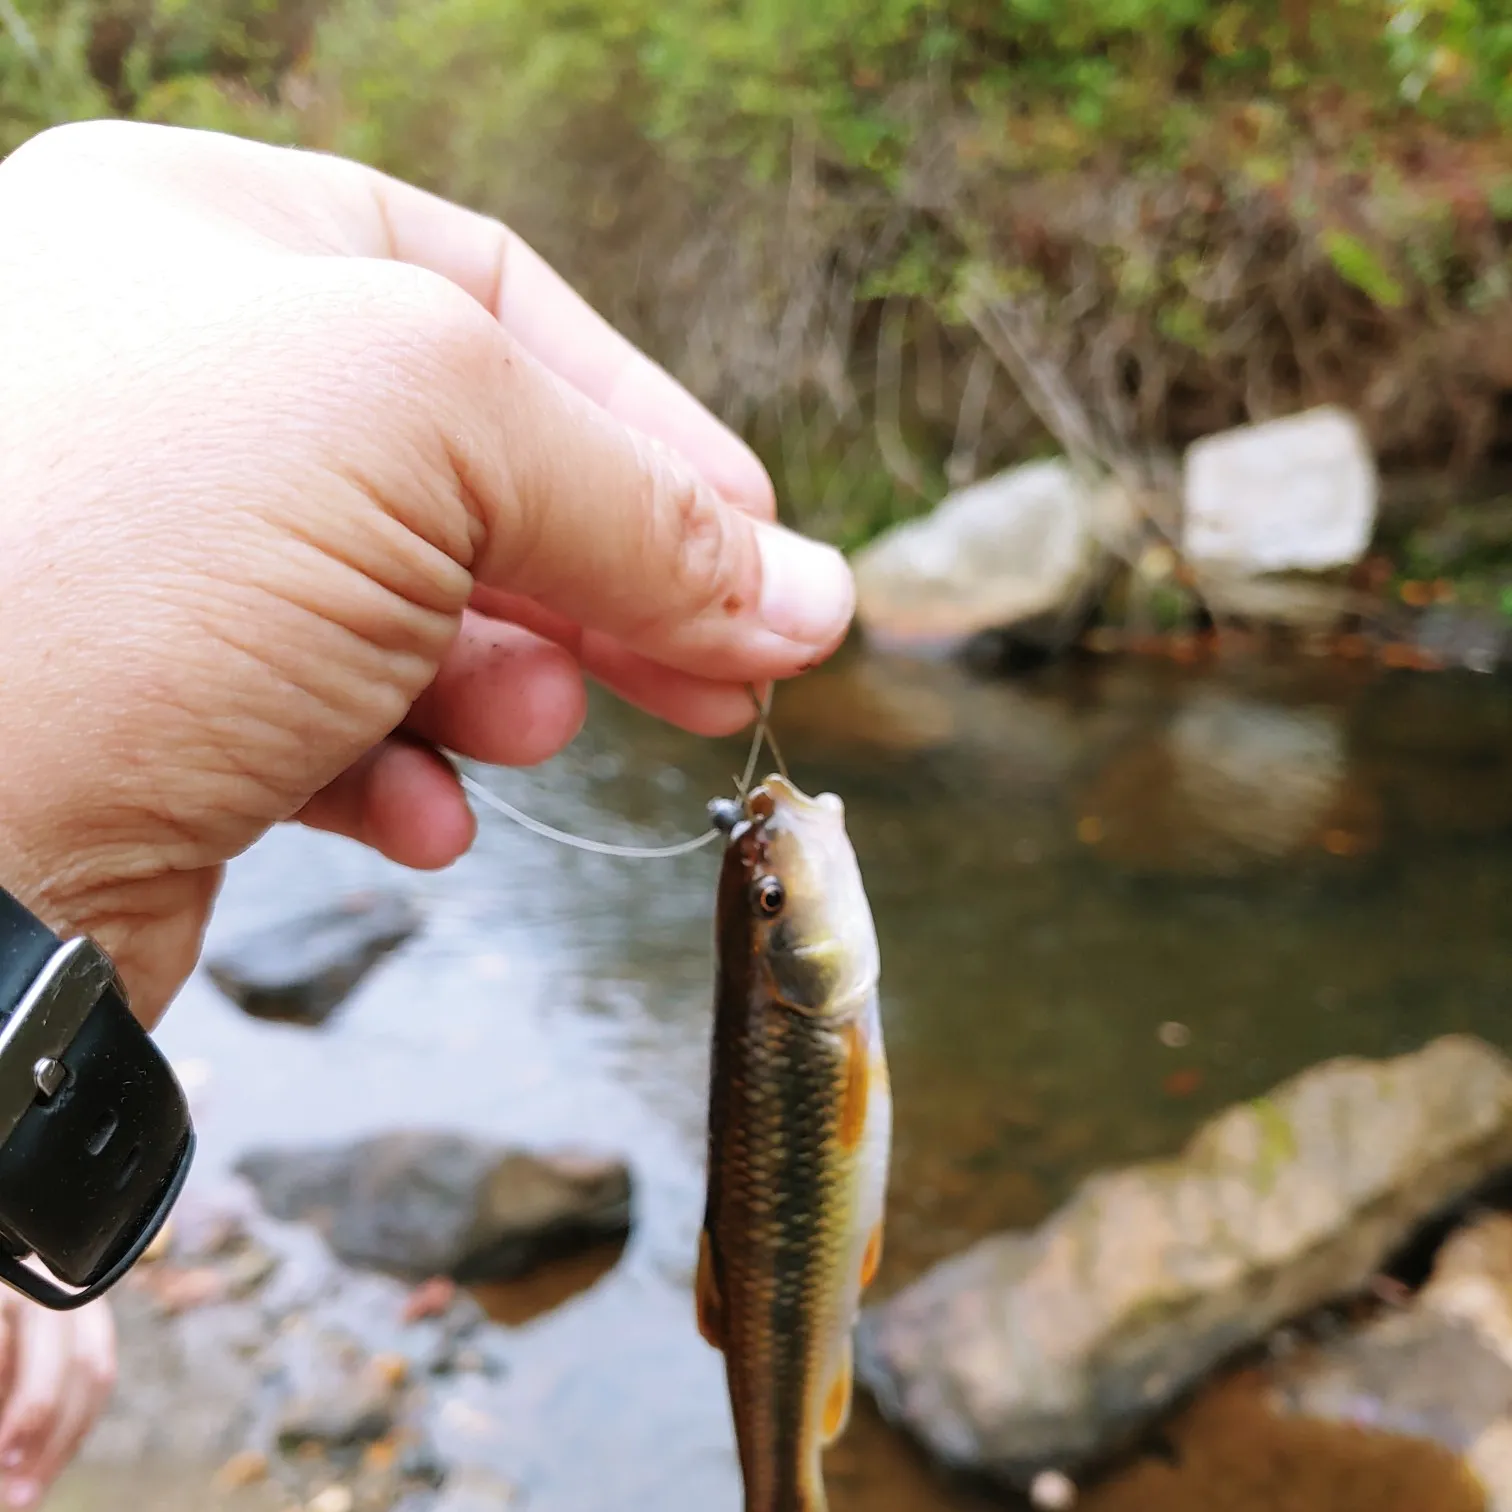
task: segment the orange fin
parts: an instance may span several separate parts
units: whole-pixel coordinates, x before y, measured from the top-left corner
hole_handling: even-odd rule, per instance
[[[879,1269],[882,1253],[884,1224],[880,1220],[870,1233],[862,1261],[860,1277],[860,1284],[863,1291],[870,1287]]]
[[[848,1054],[841,1100],[838,1137],[842,1150],[853,1153],[860,1145],[866,1128],[871,1076],[871,1059],[865,1035],[859,1027],[851,1026],[846,1032]]]
[[[723,1305],[714,1273],[710,1238],[707,1230],[700,1230],[695,1294],[698,1328],[701,1335],[710,1346],[721,1352],[724,1348],[724,1332]]]
[[[827,1392],[821,1427],[821,1446],[828,1449],[845,1432],[850,1419],[853,1397],[853,1347],[851,1338],[847,1335],[839,1352],[838,1367]]]

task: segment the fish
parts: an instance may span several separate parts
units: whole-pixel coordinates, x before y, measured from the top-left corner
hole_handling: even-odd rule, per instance
[[[715,908],[716,979],[707,1130],[707,1188],[696,1275],[696,1319],[705,1342],[722,1352],[747,1512],[827,1512],[821,1455],[847,1430],[853,1408],[853,1327],[881,1260],[892,1132],[892,1097],[879,1008],[880,953],[875,925],[840,799],[831,792],[809,798],[784,776],[770,776],[741,800],[717,799],[708,806],[713,823],[726,834]]]

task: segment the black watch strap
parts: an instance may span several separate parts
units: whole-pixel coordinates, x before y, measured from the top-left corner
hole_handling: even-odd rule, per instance
[[[87,936],[63,942],[14,897],[0,889],[0,1280],[55,1310],[72,1310],[108,1290],[132,1267],[159,1232],[183,1186],[194,1151],[194,1135],[186,1098],[165,1057],[131,1013],[126,995],[110,960]],[[23,1263],[29,1256],[38,1259],[70,1292]]]

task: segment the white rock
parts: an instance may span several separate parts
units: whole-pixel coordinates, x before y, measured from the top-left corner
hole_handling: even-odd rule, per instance
[[[884,645],[949,647],[983,631],[1009,628],[1068,606],[1080,592],[1097,555],[1102,513],[1110,500],[1088,492],[1066,462],[1054,459],[1013,469],[948,496],[929,515],[886,532],[857,555],[853,563],[858,589],[858,620],[871,639]]]
[[[1321,570],[1358,562],[1368,549],[1374,530],[1379,490],[1376,465],[1360,425],[1347,411],[1332,407],[1321,407],[1287,418],[1240,428],[1203,439],[1188,449],[1184,469],[1184,553],[1191,561],[1252,574],[1293,570]]]

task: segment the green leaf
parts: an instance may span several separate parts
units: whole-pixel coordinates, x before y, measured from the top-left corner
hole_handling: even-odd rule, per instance
[[[1336,272],[1378,305],[1391,309],[1401,308],[1406,302],[1406,293],[1403,287],[1369,247],[1352,234],[1337,230],[1324,231],[1321,240],[1322,246]]]

